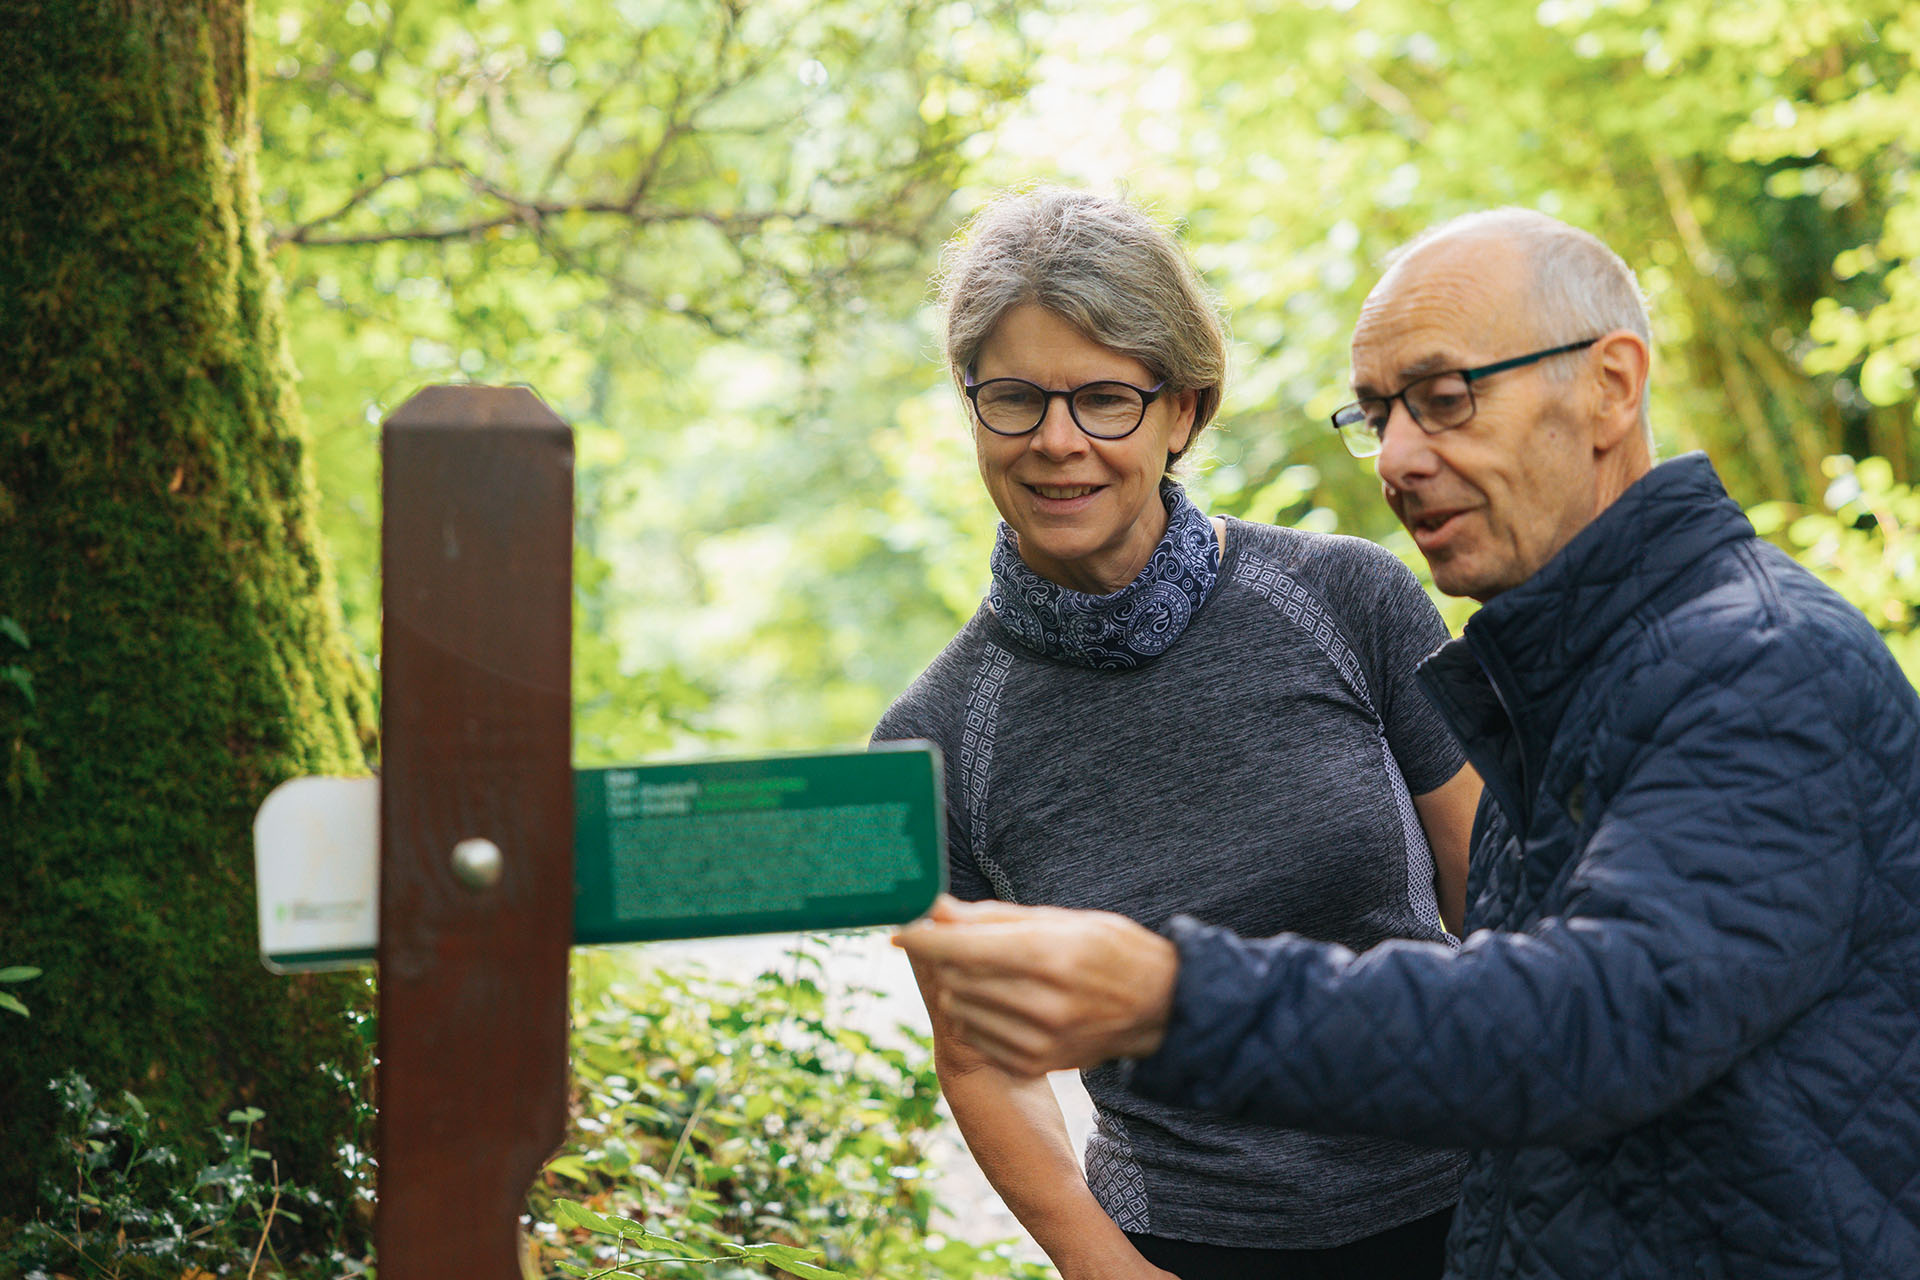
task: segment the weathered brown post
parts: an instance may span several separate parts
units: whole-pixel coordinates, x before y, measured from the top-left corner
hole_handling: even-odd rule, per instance
[[[567,1064],[567,963],[572,939],[574,808],[569,739],[573,454],[570,428],[530,392],[515,388],[442,386],[424,389],[389,417],[384,434],[381,858],[380,888],[377,1247],[383,1280],[520,1280],[519,1223],[529,1182],[564,1135]]]

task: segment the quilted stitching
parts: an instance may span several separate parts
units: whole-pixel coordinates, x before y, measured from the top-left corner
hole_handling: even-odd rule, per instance
[[[1183,964],[1167,1048],[1133,1070],[1139,1091],[1286,1123],[1478,1147],[1449,1244],[1452,1277],[1920,1278],[1920,701],[1859,615],[1789,561],[1761,545],[1698,455],[1660,466],[1530,582],[1492,602],[1422,675],[1490,783],[1470,880],[1469,938],[1455,957],[1434,944],[1390,943],[1362,955],[1292,937],[1250,943],[1184,920],[1173,928]]]

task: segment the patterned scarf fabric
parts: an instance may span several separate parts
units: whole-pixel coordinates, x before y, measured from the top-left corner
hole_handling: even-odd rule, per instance
[[[1181,635],[1210,595],[1218,574],[1218,546],[1213,525],[1175,483],[1163,481],[1160,492],[1168,512],[1168,528],[1142,571],[1131,584],[1108,596],[1082,593],[1041,578],[1019,558],[1016,533],[1002,522],[991,558],[992,582],[988,601],[1004,627],[1025,646],[1046,656],[1095,669],[1130,669],[1164,653]]]

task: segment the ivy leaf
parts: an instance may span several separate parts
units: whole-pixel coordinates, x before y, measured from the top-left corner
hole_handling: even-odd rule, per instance
[[[32,686],[31,674],[22,666],[11,665],[0,669],[0,681],[11,684],[18,689],[30,706],[34,705],[36,701]]]
[[[41,976],[43,970],[32,966],[12,966],[0,969],[0,983],[16,983],[28,981]]]
[[[553,1203],[554,1220],[559,1225],[582,1228],[601,1234],[619,1235],[618,1229],[604,1218],[582,1204],[569,1200],[556,1198]]]
[[[847,1280],[844,1273],[819,1266],[813,1260],[823,1256],[818,1252],[785,1245],[755,1245],[742,1249],[743,1255],[767,1262],[779,1270],[811,1280]]]
[[[695,1259],[706,1259],[710,1256],[678,1240],[653,1232],[643,1224],[633,1219],[609,1213],[602,1219],[622,1237],[648,1249],[673,1253],[678,1256]]]
[[[0,991],[0,1010],[5,1010],[16,1013],[22,1017],[30,1016],[27,1007],[15,997]]]
[[[576,1155],[563,1155],[550,1160],[544,1168],[545,1172],[580,1183],[589,1183],[592,1179],[582,1159]]]
[[[17,621],[10,617],[0,616],[0,635],[5,635],[21,648],[26,649],[31,647],[27,634]]]
[[[775,1259],[768,1259],[776,1269],[811,1280],[849,1280],[845,1273],[828,1269],[797,1260],[782,1261]]]

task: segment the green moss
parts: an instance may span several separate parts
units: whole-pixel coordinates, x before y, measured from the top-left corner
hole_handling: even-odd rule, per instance
[[[0,771],[17,780],[30,760],[40,781],[0,790],[0,962],[41,966],[30,1019],[13,1019],[0,1048],[0,1219],[27,1212],[55,1118],[47,1081],[73,1067],[103,1088],[135,1088],[174,1135],[193,1143],[233,1106],[252,1102],[268,1112],[263,1138],[292,1180],[324,1185],[350,1112],[326,1068],[355,1064],[361,1048],[343,1016],[356,988],[342,979],[276,979],[263,972],[256,954],[250,839],[251,814],[269,789],[291,775],[359,772],[372,735],[371,686],[341,640],[331,581],[311,520],[312,493],[273,288],[259,235],[243,4],[216,0],[119,3],[25,0],[0,47],[0,82],[10,86],[0,156],[0,611],[26,628],[35,703],[0,685]]]

